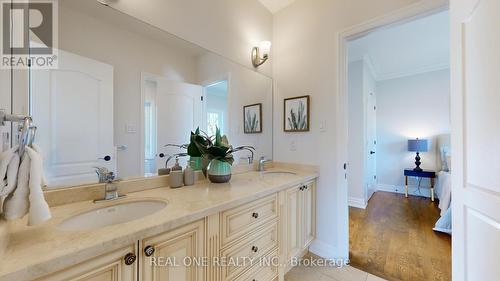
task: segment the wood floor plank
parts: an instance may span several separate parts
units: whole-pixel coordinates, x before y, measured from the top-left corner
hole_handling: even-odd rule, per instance
[[[451,236],[431,230],[441,214],[436,202],[432,202],[427,198],[411,196],[407,198],[400,194],[381,192],[376,192],[370,200],[366,210],[355,208],[349,208],[350,242],[350,257],[351,265],[362,270],[389,280],[416,281],[428,280],[443,281],[451,280]]]

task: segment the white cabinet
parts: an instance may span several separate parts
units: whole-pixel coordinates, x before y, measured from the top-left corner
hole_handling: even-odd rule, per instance
[[[64,270],[55,273],[37,280],[41,281],[65,281],[69,280],[76,281],[132,281],[136,280],[137,274],[137,248],[135,244],[122,249],[118,250],[93,258]]]
[[[201,265],[197,267],[197,264],[205,254],[205,225],[203,219],[171,231],[148,238],[141,241],[143,251],[141,261],[141,280],[154,281],[200,281],[205,280],[204,275],[204,269]]]
[[[284,226],[285,228],[284,235],[286,255],[287,259],[287,264],[291,258],[299,255],[302,247],[302,221],[303,217],[302,210],[302,205],[303,197],[302,186],[292,188],[286,191],[285,202],[285,212],[284,216],[285,220]]]
[[[284,251],[286,259],[285,263],[289,264],[292,258],[304,256],[310,244],[315,237],[315,186],[314,182],[309,182],[309,183],[292,188],[285,191],[285,211],[282,218],[284,221],[283,227],[284,227],[282,240],[284,239],[283,244],[285,248]]]
[[[305,185],[303,192],[303,206],[302,210],[303,220],[303,231],[302,248],[304,249],[308,248],[310,244],[311,244],[315,237],[316,227],[315,223],[316,213],[316,199],[315,182],[310,182]]]
[[[275,264],[268,265],[254,264],[219,266],[211,263],[216,258],[220,261],[225,260],[226,262],[251,258],[255,261],[271,261],[276,258],[284,259],[288,266],[285,271],[290,269],[290,259],[304,255],[315,236],[315,182],[311,181],[236,207],[216,213],[202,219],[163,233],[140,240],[135,244],[88,260],[40,279],[46,281],[65,281],[69,280],[88,281],[248,281],[257,280],[262,281],[281,280],[285,272]]]

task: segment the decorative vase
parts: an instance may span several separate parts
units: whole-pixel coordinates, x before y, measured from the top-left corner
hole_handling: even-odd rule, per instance
[[[209,180],[213,183],[226,183],[230,181],[231,177],[231,166],[232,165],[227,162],[214,159],[210,163],[208,169],[208,176]]]
[[[202,157],[190,157],[189,164],[194,171],[198,171],[202,170]]]

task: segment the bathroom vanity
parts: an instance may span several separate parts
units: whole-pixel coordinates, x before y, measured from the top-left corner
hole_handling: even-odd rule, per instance
[[[173,280],[262,281],[283,280],[284,273],[290,269],[289,259],[304,255],[315,236],[315,180],[319,176],[315,167],[274,163],[274,170],[258,172],[256,167],[240,173],[236,167],[253,163],[260,158],[273,159],[273,115],[273,79],[258,69],[234,61],[181,38],[142,19],[127,14],[115,3],[104,5],[94,0],[58,0],[58,46],[53,48],[57,53],[58,67],[53,69],[24,69],[13,72],[0,70],[0,94],[9,93],[8,101],[2,96],[0,108],[7,108],[9,113],[30,115],[36,128],[36,145],[40,147],[47,184],[44,194],[53,218],[38,226],[26,227],[26,218],[15,221],[0,220],[0,281],[48,280],[127,281]],[[210,135],[220,129],[234,147],[251,145],[255,150],[235,153],[231,183],[214,184],[202,179],[193,186],[171,189],[168,185],[169,176],[157,176],[172,166],[167,160],[187,150],[181,146],[190,142],[190,133],[198,128]],[[119,180],[118,193],[128,195],[118,200],[93,203],[104,197],[105,184],[100,184],[94,168],[113,172]],[[15,146],[17,127],[10,123],[0,129],[0,152]],[[256,105],[259,110],[252,113],[255,121],[259,117],[259,130],[249,132],[245,127],[245,108]],[[180,158],[179,164],[185,168],[189,159]],[[257,263],[261,260],[272,264],[266,266]]]
[[[260,281],[283,280],[284,274],[291,268],[290,259],[305,255],[315,235],[315,182],[318,174],[313,167],[289,166],[281,168],[277,163],[271,171],[259,172],[252,171],[234,175],[229,184],[212,184],[205,180],[199,181],[193,186],[174,189],[163,187],[128,193],[126,198],[98,204],[88,201],[78,202],[52,207],[53,219],[46,224],[36,227],[26,227],[24,221],[9,222],[9,241],[0,268],[0,280],[97,280],[101,281],[162,280],[182,281],[187,280],[215,280],[220,281],[239,280]],[[141,214],[148,202],[164,203],[151,214],[140,217],[125,218],[107,214],[114,212],[128,212],[134,208]],[[88,216],[96,215],[93,222],[82,223],[81,214]],[[81,220],[72,228],[67,221],[73,219]],[[134,202],[146,202],[138,207],[134,207]],[[119,205],[129,206],[120,210]]]

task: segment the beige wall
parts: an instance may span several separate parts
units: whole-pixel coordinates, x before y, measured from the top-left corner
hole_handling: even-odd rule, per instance
[[[60,49],[103,62],[112,65],[114,69],[114,141],[116,145],[127,145],[128,149],[117,153],[117,166],[120,177],[127,177],[140,176],[141,130],[141,71],[159,75],[168,79],[192,83],[196,83],[196,56],[181,49],[171,46],[167,46],[147,35],[143,35],[102,19],[94,18],[78,11],[61,6],[59,10],[59,45]],[[135,126],[137,133],[126,133],[126,124]]]
[[[198,80],[200,84],[205,84],[223,79],[228,79],[228,113],[227,128],[229,129],[228,136],[230,141],[234,146],[249,145],[254,146],[256,150],[254,157],[256,162],[261,155],[271,159],[273,154],[272,137],[273,131],[272,124],[273,82],[270,78],[243,67],[241,65],[225,60],[221,60],[219,56],[209,53],[199,57],[198,72]],[[262,103],[262,133],[254,134],[245,134],[243,126],[243,106],[258,103]],[[246,152],[242,152],[235,155],[235,160],[250,154]]]
[[[144,0],[120,0],[110,5],[115,8],[163,29],[184,39],[199,45],[209,50],[222,55],[248,67],[252,68],[250,57],[252,47],[257,45],[260,41],[272,39],[272,14],[256,0]],[[266,63],[257,70],[268,75],[272,74],[272,63]]]
[[[414,0],[381,0],[377,1],[355,0],[298,0],[290,6],[276,14],[274,18],[273,45],[274,58],[273,75],[275,82],[275,114],[274,152],[276,160],[305,163],[320,164],[320,176],[318,188],[318,216],[317,241],[313,244],[312,251],[327,257],[348,257],[348,222],[347,189],[337,184],[340,180],[337,176],[342,168],[336,164],[346,159],[339,159],[335,149],[339,138],[336,134],[336,110],[338,94],[337,87],[338,51],[338,33],[350,27],[402,8],[418,1]],[[283,116],[283,98],[306,94],[311,95],[311,133],[284,133],[282,128]],[[320,123],[325,125],[325,131],[320,131]],[[292,141],[296,151],[290,151]]]

